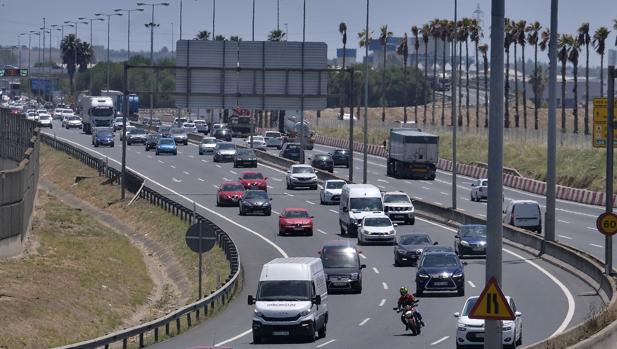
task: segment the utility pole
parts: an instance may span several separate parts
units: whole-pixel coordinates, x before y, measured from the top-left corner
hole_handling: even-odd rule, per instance
[[[213,0],[213,7],[212,24],[212,40],[215,40],[215,23],[216,5],[216,0]]]
[[[123,14],[116,11],[117,12],[111,13],[97,13],[94,15],[98,17],[102,16],[106,16],[107,18],[107,53],[106,74],[106,88],[109,92],[110,86],[110,68],[111,64],[110,57],[110,21],[112,16],[122,16]]]
[[[301,135],[300,136],[301,154],[300,163],[304,165],[305,161],[306,137],[308,137],[307,132],[304,121],[304,74],[305,74],[304,70],[305,50],[304,46],[305,44],[306,22],[306,0],[303,0],[303,32],[302,36],[301,63],[301,103],[300,126],[301,124],[300,131]]]
[[[452,51],[451,55],[452,69],[452,79],[451,77],[452,94],[451,98],[452,114],[452,183],[451,187],[452,193],[452,209],[457,209],[457,129],[458,125],[457,104],[457,87],[456,54],[455,56],[456,48],[456,40],[458,31],[457,22],[457,0],[454,0],[454,40],[452,40]],[[462,57],[459,57],[460,60]],[[445,62],[443,62],[444,66]],[[445,91],[443,91],[444,95]]]
[[[606,213],[613,213],[613,168],[614,126],[614,117],[613,117],[615,110],[614,100],[615,96],[615,79],[617,78],[614,65],[610,65],[608,68],[608,83],[607,96],[608,100],[607,111],[607,146],[606,187]],[[612,235],[606,235],[605,240],[605,273],[610,276],[612,272]]]
[[[364,151],[363,158],[363,183],[366,184],[367,182],[367,174],[368,152],[368,76],[369,72],[368,63],[368,46],[370,41],[369,24],[369,18],[370,0],[366,0],[366,15],[365,38],[365,53],[364,62],[365,66],[364,87],[364,127],[363,144],[364,142],[363,151]]]
[[[547,154],[546,201],[545,224],[545,231],[542,251],[543,253],[545,241],[555,241],[555,217],[556,171],[556,111],[557,103],[556,99],[557,93],[557,50],[558,28],[558,0],[551,0],[551,6],[550,11],[551,15],[550,26],[549,55],[549,72],[548,81],[549,97],[547,135]]]

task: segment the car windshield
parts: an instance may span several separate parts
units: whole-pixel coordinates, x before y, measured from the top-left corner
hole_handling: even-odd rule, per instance
[[[123,117],[116,117],[114,121],[114,122],[118,123],[122,123],[123,121]]]
[[[226,184],[222,186],[222,191],[237,192],[244,191],[244,189],[243,185],[239,184]]]
[[[100,137],[112,137],[113,135],[114,134],[110,131],[99,131],[98,133],[97,131],[97,136]]]
[[[392,225],[391,220],[385,217],[381,217],[379,218],[365,218],[364,221],[364,226],[385,227],[391,226]]]
[[[350,198],[350,210],[369,211],[383,211],[383,207],[382,202],[380,198],[360,197],[362,198]]]
[[[425,235],[402,235],[399,239],[399,244],[402,245],[418,245],[431,244],[431,241],[429,237]]]
[[[113,113],[113,108],[111,107],[95,107],[97,108],[92,108],[90,111],[92,116],[99,117],[107,116],[111,116],[115,113]]]
[[[202,144],[215,144],[216,142],[216,140],[214,139],[203,139],[202,142]]]
[[[266,132],[265,135],[265,137],[272,137],[277,138],[275,137],[280,137],[280,133],[278,132]]]
[[[335,150],[334,153],[336,155],[348,155],[348,151],[344,150]]]
[[[187,128],[191,128],[195,127],[195,124],[193,123],[185,123],[183,126]]]
[[[476,303],[478,298],[470,298],[466,303],[464,308],[462,316],[468,316],[471,311]]]
[[[458,264],[456,256],[452,254],[428,254],[423,258],[422,263],[422,267],[453,267],[458,266]]]
[[[132,129],[128,130],[128,133],[131,134],[144,134],[146,133],[145,130],[141,129]]]
[[[260,281],[257,294],[257,301],[310,301],[311,297],[311,286],[310,281],[300,280],[278,280],[274,281]]]
[[[264,191],[247,191],[245,194],[245,199],[267,199],[267,193]]]
[[[69,120],[79,120],[79,117],[75,116],[70,116],[66,118]]]
[[[258,179],[262,179],[264,178],[262,174],[260,173],[244,173],[242,176],[243,179],[251,179],[249,180]]]
[[[293,167],[292,169],[292,173],[314,173],[313,169],[310,167],[303,166],[299,166],[297,167]]]
[[[351,247],[339,248],[328,248],[326,247],[322,249],[321,256],[322,262],[324,267],[329,268],[357,268],[359,265],[357,254],[355,249]]]
[[[227,129],[220,129],[216,130],[215,134],[221,136],[225,135],[229,133],[229,130]]]
[[[186,131],[182,128],[172,128],[171,131],[172,134],[184,134]]]
[[[289,218],[308,218],[309,216],[307,211],[299,210],[288,210],[284,212],[284,217]]]
[[[486,226],[482,225],[477,225],[479,226],[461,226],[460,229],[459,235],[463,238],[486,238],[487,232]]]
[[[289,144],[288,142],[286,150],[299,150],[300,148],[298,144]]]
[[[164,145],[171,144],[175,144],[175,141],[172,139],[161,139],[160,138],[159,143]]]
[[[242,150],[238,150],[237,155],[248,156],[253,156],[254,158],[255,154],[254,151],[250,149],[240,149]]]
[[[410,200],[407,195],[403,194],[395,194],[391,195],[386,195],[384,198],[384,203],[410,203]]]
[[[235,149],[235,145],[231,143],[220,143],[217,145],[218,149],[223,150],[231,150]]]
[[[328,181],[326,185],[326,189],[341,189],[345,184],[345,182],[343,181]]]
[[[326,155],[318,155],[314,157],[314,160],[319,161],[325,161],[330,160],[330,157]]]

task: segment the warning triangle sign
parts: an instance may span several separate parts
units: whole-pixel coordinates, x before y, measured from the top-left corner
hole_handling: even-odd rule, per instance
[[[499,286],[495,278],[493,276],[489,281],[483,290],[472,309],[468,317],[473,319],[496,320],[514,320],[515,316]]]

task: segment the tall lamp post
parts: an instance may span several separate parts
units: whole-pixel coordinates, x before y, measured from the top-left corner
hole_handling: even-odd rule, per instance
[[[365,53],[364,62],[365,66],[364,97],[364,138],[363,171],[363,183],[366,184],[367,182],[367,173],[368,151],[368,74],[369,70],[368,65],[368,48],[370,40],[369,35],[370,35],[369,28],[369,18],[370,0],[366,0],[366,9],[365,44]]]
[[[28,43],[28,69],[30,73],[31,65],[31,37],[32,35],[36,35],[40,37],[40,33],[37,31],[30,31],[28,34],[29,38]]]
[[[88,18],[80,17],[79,20],[85,20],[89,21],[90,25],[90,45],[92,50],[94,50],[93,39],[93,21],[104,21],[104,19],[102,18]],[[89,93],[93,95],[93,89],[92,84],[93,86],[92,72],[90,68],[89,73]]]
[[[21,70],[22,64],[22,50],[21,37],[26,35],[30,35],[27,33],[20,33],[18,36],[19,57],[19,63],[18,68],[20,68]]]
[[[107,75],[106,80],[106,86],[108,91],[109,91],[110,85],[110,64],[111,66],[110,57],[110,21],[112,16],[120,16],[124,15],[121,13],[115,12],[107,14],[103,13],[95,13],[95,16],[99,17],[102,16],[106,16],[107,18],[108,25],[107,32],[107,62],[106,66],[107,70],[106,75]]]
[[[88,22],[84,21],[76,20],[78,21],[64,21],[65,24],[72,24],[74,27],[74,33],[75,37],[74,46],[74,54],[75,72],[77,72],[78,61],[77,58],[77,53],[78,49],[77,44],[77,39],[78,33],[77,35],[78,24],[88,24]],[[75,84],[73,84],[74,89],[73,94],[76,95],[76,91]]]
[[[130,59],[130,39],[131,19],[131,12],[136,12],[134,11],[142,12],[145,10],[142,8],[136,8],[134,9],[114,9],[115,12],[125,12],[127,15],[128,20],[127,31],[127,63]]]

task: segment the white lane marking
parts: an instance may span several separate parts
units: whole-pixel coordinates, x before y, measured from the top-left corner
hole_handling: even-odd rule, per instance
[[[151,159],[153,157],[150,155],[146,155],[148,156],[146,157]]]
[[[556,221],[566,224],[570,224],[570,222],[559,219]]]
[[[177,180],[174,176],[174,178],[172,178],[172,181],[177,183],[181,183],[183,181],[178,179]]]
[[[439,202],[435,202],[435,204],[440,206],[444,206],[443,203]]]
[[[595,227],[585,227],[590,230],[596,231],[598,229]]]
[[[467,211],[466,210],[462,208],[459,208],[457,209],[463,212]]]
[[[411,185],[412,183],[411,182],[406,180],[405,182],[404,180],[405,183]]]
[[[194,155],[188,155],[189,158],[194,158]]]
[[[603,248],[603,246],[596,244],[590,243],[588,244],[594,247],[601,248]]]
[[[273,177],[274,178],[270,178],[275,181],[280,182],[282,181],[282,179]]]
[[[327,235],[327,232],[324,231],[320,229],[316,230],[320,233],[325,234],[323,235]]]
[[[213,187],[218,189],[218,186],[213,184],[212,187],[213,185]]]
[[[230,174],[231,172],[232,174],[237,175],[237,172],[233,170],[230,170]]]
[[[378,182],[389,183],[387,180],[381,179],[377,179]]]
[[[165,163],[161,160],[156,160],[160,163],[163,164]]]
[[[440,192],[441,195],[448,195],[448,193],[444,192]]]
[[[313,205],[315,205],[315,203],[311,201],[307,200],[306,201],[307,203]]]
[[[231,181],[231,180],[225,177],[223,177],[223,180],[226,181]]]
[[[466,201],[470,201],[471,200],[465,197],[462,197],[460,198]]]
[[[222,167],[218,164],[216,164],[214,165],[218,168],[220,168]]]
[[[371,318],[367,318],[365,319],[361,322],[360,322],[358,326],[362,326],[366,324],[370,319]]]
[[[333,340],[330,340],[321,344],[316,346],[316,348],[320,348],[332,343],[336,341],[336,339],[331,339]]]
[[[269,185],[267,187],[270,189],[272,189],[275,188]]]
[[[586,216],[588,217],[597,218],[597,215],[595,215],[579,212],[569,210],[558,208],[556,208],[556,211],[560,211],[573,214]],[[575,202],[563,201],[569,203],[571,203],[576,205],[585,206],[589,206],[587,205],[579,204]],[[564,200],[556,200],[558,201],[562,201]]]
[[[379,188],[386,189],[386,187],[382,185],[377,185]]]
[[[573,238],[568,236],[562,235],[558,235],[558,236],[563,238],[565,239],[572,240]]]
[[[208,163],[208,161],[204,159],[200,160],[205,163]]]
[[[432,346],[436,345],[448,339],[449,337],[450,336],[446,336],[430,344]]]
[[[236,340],[249,334],[252,333],[252,329],[250,329],[246,331],[239,334],[238,335],[221,342],[215,344],[215,346],[222,346]]]
[[[383,282],[382,281],[382,285],[384,289],[384,290],[388,290],[388,286],[387,283]]]
[[[204,182],[205,180],[201,178],[198,178],[199,181]]]
[[[469,285],[473,288],[477,287],[476,286],[473,282],[468,280],[469,281],[467,281]]]
[[[380,274],[379,270],[375,267],[372,268],[373,270],[376,274]]]
[[[360,252],[359,255],[362,259],[367,259],[367,258],[364,253]]]
[[[176,166],[172,165],[170,165],[171,168],[176,169]]]
[[[184,171],[182,172],[186,175],[190,175],[190,173],[186,171]]]
[[[423,197],[416,196],[415,198],[419,200],[424,200]]]
[[[380,304],[379,302],[379,307],[381,307],[385,304],[386,300],[387,299],[381,299]]]
[[[430,190],[430,188],[425,186],[420,187],[425,190]]]
[[[272,212],[278,215],[280,215],[280,212],[273,210],[271,210]]]
[[[294,197],[294,195],[286,192],[284,192],[284,194],[290,197]]]
[[[178,151],[178,154],[182,154],[183,152]]]
[[[574,313],[575,309],[575,305],[574,298],[572,294],[568,288],[558,279],[545,269],[536,263],[532,261],[526,259],[522,256],[508,249],[502,248],[503,251],[519,259],[524,261],[532,266],[544,274],[556,284],[561,290],[565,296],[567,300],[568,304],[568,308],[567,313],[564,319],[561,324],[549,338],[551,338],[559,334],[564,331],[572,320]],[[451,228],[444,225],[420,218],[415,218],[421,221],[434,225],[453,232],[456,232],[456,229]]]
[[[335,214],[338,214],[339,212],[332,209],[329,209],[329,211]]]
[[[142,153],[140,151],[136,151],[136,154],[139,155]]]

